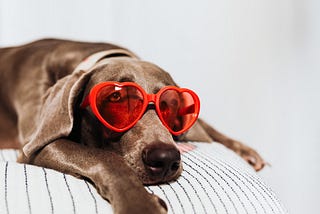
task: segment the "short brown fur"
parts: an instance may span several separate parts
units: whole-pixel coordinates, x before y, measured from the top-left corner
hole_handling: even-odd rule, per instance
[[[96,188],[103,198],[107,199],[111,204],[115,213],[166,213],[166,206],[160,198],[147,192],[142,184],[154,184],[175,180],[181,173],[183,165],[179,162],[179,168],[169,175],[159,177],[151,175],[142,159],[142,153],[148,149],[156,147],[164,148],[174,152],[178,150],[172,136],[161,123],[154,110],[147,111],[138,123],[130,130],[121,134],[113,133],[107,130],[93,117],[90,109],[80,110],[76,105],[75,112],[74,126],[69,136],[55,140],[39,150],[31,157],[26,157],[22,151],[19,161],[39,166],[51,168],[90,181]],[[35,121],[36,108],[43,98],[47,91],[61,79],[71,74],[75,68],[83,59],[96,52],[106,50],[122,48],[115,45],[103,43],[89,43],[50,39],[45,39],[21,46],[0,49],[0,77],[2,81],[0,95],[0,148],[10,148],[21,149],[28,141],[25,136],[29,136],[36,130],[29,128],[31,121]],[[86,83],[77,100],[77,105],[89,91],[93,85],[103,81],[120,81],[124,79],[138,83],[149,93],[154,93],[166,85],[176,85],[168,73],[148,62],[127,57],[114,57],[109,64],[97,70]],[[176,140],[183,141],[202,141],[207,142],[216,141],[223,144],[247,160],[257,171],[264,167],[264,162],[257,152],[241,143],[223,135],[199,118],[197,123],[184,135]],[[59,119],[55,122],[59,125]]]

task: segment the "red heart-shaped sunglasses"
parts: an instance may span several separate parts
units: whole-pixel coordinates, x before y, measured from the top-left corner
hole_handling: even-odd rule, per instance
[[[168,86],[164,87],[156,94],[147,94],[143,88],[137,84],[132,82],[103,82],[96,85],[91,89],[89,95],[84,100],[81,105],[81,108],[85,108],[90,105],[92,111],[102,124],[113,131],[119,132],[123,132],[134,126],[141,118],[149,106],[153,103],[158,116],[166,128],[174,135],[179,135],[186,131],[194,124],[198,117],[200,109],[200,102],[198,96],[191,90],[184,88],[180,88],[173,86]]]

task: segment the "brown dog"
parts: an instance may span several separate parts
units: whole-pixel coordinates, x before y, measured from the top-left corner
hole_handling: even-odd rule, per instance
[[[0,76],[2,80],[0,98],[0,148],[18,148],[22,150],[18,161],[50,168],[88,180],[96,187],[101,196],[110,201],[116,213],[166,213],[166,205],[162,200],[146,191],[142,184],[152,184],[170,181],[175,179],[180,175],[182,168],[179,151],[175,144],[175,140],[182,141],[201,141],[208,142],[215,141],[220,142],[240,155],[250,163],[257,171],[264,167],[263,159],[252,149],[221,134],[203,121],[199,119],[188,132],[174,139],[172,135],[161,122],[154,109],[148,109],[137,123],[132,128],[125,132],[119,133],[109,130],[94,117],[90,108],[80,109],[80,105],[92,87],[98,83],[107,81],[128,82],[134,82],[140,85],[148,94],[154,94],[163,87],[169,85],[176,85],[168,73],[151,63],[139,60],[134,54],[127,50],[111,44],[99,43],[87,43],[50,39],[46,39],[18,47],[0,49]],[[76,66],[87,57],[101,51],[106,51],[102,57],[96,59],[95,64],[87,70]]]

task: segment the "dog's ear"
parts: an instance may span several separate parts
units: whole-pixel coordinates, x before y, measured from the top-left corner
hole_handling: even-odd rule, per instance
[[[88,80],[92,72],[86,73],[83,71],[78,71],[61,79],[47,91],[45,98],[38,105],[38,115],[35,115],[36,120],[28,123],[35,131],[29,136],[22,136],[24,143],[26,143],[23,149],[24,154],[29,158],[37,151],[49,143],[59,138],[67,137],[71,132],[73,127],[74,111],[76,100],[85,84]]]
[[[74,121],[75,109],[80,107],[76,106],[79,96],[85,87],[95,70],[94,68],[100,64],[107,63],[107,60],[99,62],[102,59],[112,57],[116,54],[136,58],[134,54],[125,50],[120,49],[111,50],[97,53],[92,55],[77,67],[74,72],[57,81],[53,86],[47,89],[46,93],[41,101],[36,100],[37,105],[33,108],[37,108],[36,115],[32,115],[32,117],[37,118],[31,121],[21,121],[28,124],[27,128],[30,130],[34,130],[32,133],[25,136],[20,136],[20,139],[24,145],[23,150],[25,156],[27,160],[31,158],[34,153],[48,144],[60,138],[67,138],[70,134],[74,125]],[[31,133],[26,131],[22,131],[22,133]]]

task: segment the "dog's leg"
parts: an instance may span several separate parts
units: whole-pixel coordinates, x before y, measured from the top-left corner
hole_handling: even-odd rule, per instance
[[[220,143],[224,145],[238,154],[243,158],[251,165],[253,166],[256,171],[260,170],[264,167],[265,163],[264,161],[258,153],[253,149],[247,146],[240,142],[230,138],[224,135],[216,130],[211,126],[204,121],[200,119],[198,119],[197,123],[192,127],[183,140],[188,141],[201,141],[208,142],[212,141],[212,140]]]
[[[60,139],[50,144],[49,144],[36,154],[29,163],[36,165],[53,169],[88,180],[94,185],[101,196],[109,201],[113,207],[114,213],[122,214],[131,213],[166,213],[166,205],[160,198],[147,192],[141,182],[131,169],[125,163],[121,157],[112,152],[86,146],[64,139]],[[21,157],[19,161],[24,162],[23,157]]]

